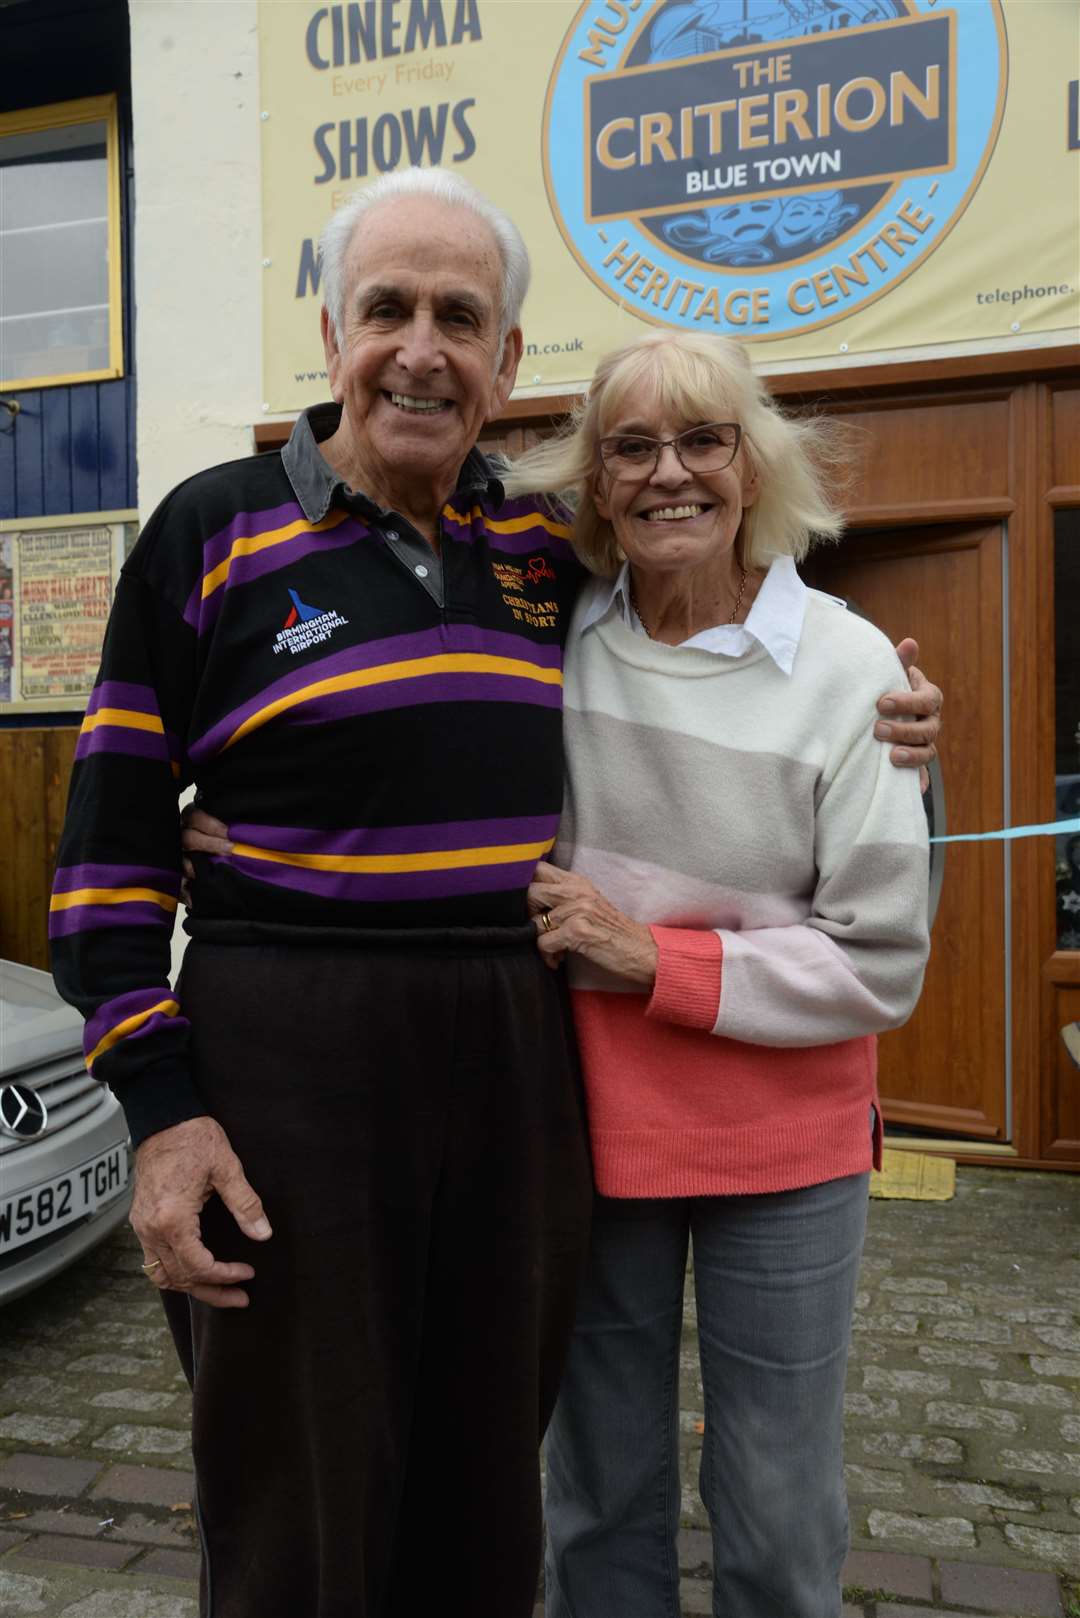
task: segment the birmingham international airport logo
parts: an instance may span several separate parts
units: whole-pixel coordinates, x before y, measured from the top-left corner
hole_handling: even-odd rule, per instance
[[[992,154],[1004,107],[1008,60],[999,0],[798,0],[593,0],[581,7],[563,43],[547,92],[543,144],[548,197],[565,242],[586,272],[608,295],[654,323],[767,339],[813,329],[845,317],[888,291],[927,258],[964,212]]]

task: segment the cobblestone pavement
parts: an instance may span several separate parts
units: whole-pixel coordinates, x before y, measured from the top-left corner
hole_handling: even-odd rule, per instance
[[[872,1202],[848,1391],[847,1448],[853,1548],[845,1573],[845,1618],[977,1618],[1080,1618],[1080,1176],[962,1169],[953,1203]],[[131,1235],[121,1233],[67,1274],[0,1313],[0,1618],[196,1618],[197,1551],[192,1513],[187,1391]],[[683,1342],[683,1604],[686,1615],[710,1613],[709,1544],[695,1482],[704,1421],[692,1307]]]

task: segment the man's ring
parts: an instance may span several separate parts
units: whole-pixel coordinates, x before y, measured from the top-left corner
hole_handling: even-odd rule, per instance
[[[541,924],[545,932],[551,932],[550,913],[548,909],[544,909],[540,916]]]
[[[148,1273],[161,1266],[163,1261],[157,1259],[149,1263],[145,1263],[141,1265],[141,1270]]]

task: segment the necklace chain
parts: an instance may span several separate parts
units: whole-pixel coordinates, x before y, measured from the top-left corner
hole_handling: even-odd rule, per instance
[[[740,581],[731,615],[727,621],[728,626],[735,624],[743,599],[748,578],[748,571],[740,565]],[[639,607],[634,587],[632,569],[629,574],[629,596],[631,606],[649,639],[655,639]]]

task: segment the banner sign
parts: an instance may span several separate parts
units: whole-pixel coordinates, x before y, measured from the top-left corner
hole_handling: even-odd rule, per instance
[[[726,333],[759,345],[768,366],[935,350],[960,342],[981,351],[1080,336],[1080,133],[1075,74],[1080,10],[1068,0],[684,0],[369,0],[341,6],[260,0],[265,272],[264,394],[267,411],[293,410],[327,395],[318,328],[317,236],[330,212],[357,186],[408,164],[439,164],[468,178],[515,217],[534,257],[519,388],[542,394],[585,384],[602,352],[653,326]]]

